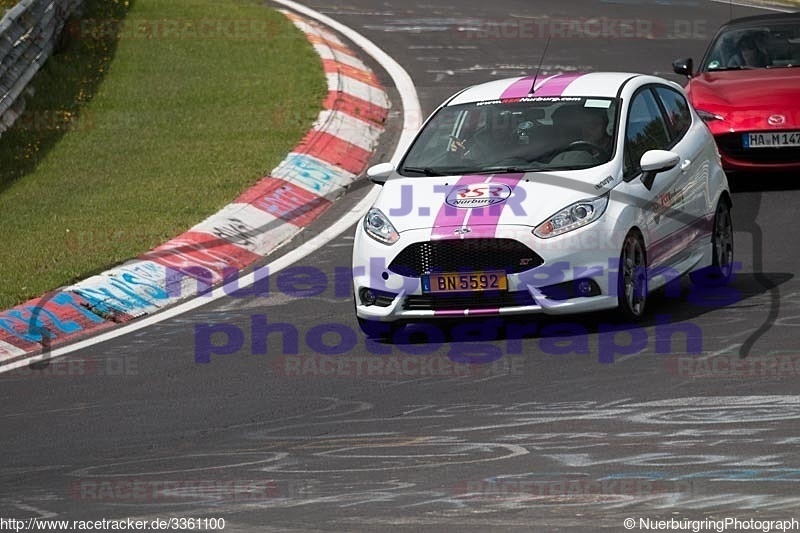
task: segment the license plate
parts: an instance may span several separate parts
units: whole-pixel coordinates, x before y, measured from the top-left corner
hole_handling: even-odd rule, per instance
[[[742,135],[743,148],[749,148],[791,147],[800,147],[800,132],[797,131],[793,132],[773,132],[751,133],[746,133]]]
[[[489,271],[485,272],[459,273],[440,273],[427,275],[422,277],[422,284],[423,292],[429,293],[448,292],[469,292],[488,291],[507,290],[507,279],[505,271]]]

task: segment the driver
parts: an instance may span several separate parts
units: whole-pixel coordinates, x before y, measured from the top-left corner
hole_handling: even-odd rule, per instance
[[[760,47],[754,36],[750,34],[746,34],[739,39],[737,46],[738,53],[731,60],[728,66],[733,67],[751,67],[760,68],[768,66],[770,63],[769,59]]]
[[[609,122],[608,115],[605,109],[599,108],[585,108],[583,120],[581,123],[581,134],[582,140],[586,141],[603,149],[607,154],[611,154],[613,146],[613,139],[607,132]]]
[[[587,142],[601,148],[610,154],[613,143],[613,139],[607,131],[609,121],[606,109],[573,105],[559,107],[553,114],[553,126],[565,150],[569,144],[581,141]]]

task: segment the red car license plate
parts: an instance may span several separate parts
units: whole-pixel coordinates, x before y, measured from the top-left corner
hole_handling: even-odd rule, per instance
[[[800,132],[774,132],[752,133],[747,133],[743,135],[743,142],[744,148],[762,148],[785,147],[800,147]]]

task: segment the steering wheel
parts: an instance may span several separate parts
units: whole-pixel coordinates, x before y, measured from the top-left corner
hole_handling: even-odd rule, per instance
[[[612,157],[605,148],[591,142],[582,140],[578,140],[569,144],[562,152],[570,150],[577,150],[586,151],[598,156],[602,156],[604,159],[608,160]]]

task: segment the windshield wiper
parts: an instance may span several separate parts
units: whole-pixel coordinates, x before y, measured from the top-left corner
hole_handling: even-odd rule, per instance
[[[485,174],[492,174],[515,173],[522,173],[529,172],[538,171],[542,170],[542,167],[531,167],[509,166],[502,166],[500,167],[490,167],[471,172],[469,173],[478,175]]]
[[[427,176],[443,176],[448,174],[442,173],[440,170],[429,167],[412,167],[406,166],[402,168],[402,171],[414,172],[423,174]]]
[[[471,167],[402,167],[401,171],[415,172],[429,176],[472,175],[496,174],[513,173],[521,173],[542,170],[542,167],[501,166],[494,167],[479,168]]]

